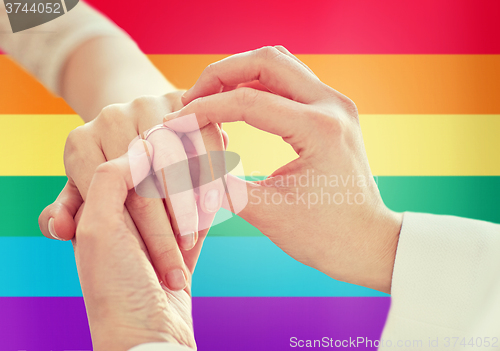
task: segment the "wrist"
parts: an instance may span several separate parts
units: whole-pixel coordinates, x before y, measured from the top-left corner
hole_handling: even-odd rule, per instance
[[[352,231],[346,235],[346,241],[342,243],[344,255],[342,257],[327,255],[320,270],[334,279],[388,293],[391,291],[392,275],[403,215],[390,210],[383,203],[371,212],[370,216],[358,216],[355,225],[351,225]]]
[[[366,266],[365,273],[360,275],[360,285],[390,294],[391,291],[392,279],[396,254],[403,217],[403,213],[397,213],[388,209],[384,205],[382,211],[376,216],[371,225],[370,235],[373,249],[370,255],[367,255]]]

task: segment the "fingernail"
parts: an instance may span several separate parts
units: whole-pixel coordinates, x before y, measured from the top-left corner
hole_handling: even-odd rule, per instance
[[[205,196],[205,207],[208,211],[213,213],[218,211],[219,210],[220,202],[220,191],[217,189],[213,189],[209,191],[208,191]]]
[[[48,229],[50,234],[53,238],[57,240],[63,241],[65,241],[58,236],[57,235],[55,229],[54,222],[54,218],[50,218],[48,222]]]
[[[187,99],[188,95],[189,95],[193,88],[192,86],[190,89],[189,88],[186,92],[185,91],[181,97],[181,99],[185,99],[183,100]]]
[[[198,233],[196,232],[192,232],[194,233],[191,233],[183,235],[180,236],[181,244],[181,245],[184,250],[190,250],[195,246],[197,238]]]
[[[168,286],[169,289],[174,290],[181,290],[185,288],[187,283],[187,281],[183,271],[180,269],[176,269],[172,271],[171,271],[166,274],[166,282]]]
[[[165,124],[179,116],[180,112],[179,111],[175,111],[177,112],[170,113],[166,115],[163,119],[163,124],[168,127],[169,126]]]

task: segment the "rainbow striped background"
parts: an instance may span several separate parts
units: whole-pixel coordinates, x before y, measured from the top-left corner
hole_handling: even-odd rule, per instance
[[[410,2],[397,0],[251,1],[168,2],[160,0],[143,1],[91,1],[93,4],[129,33],[158,68],[179,88],[189,88],[206,65],[230,54],[268,45],[282,44],[312,68],[323,81],[353,99],[358,106],[369,160],[386,204],[395,211],[416,211],[463,216],[500,223],[500,27],[498,21],[500,1],[451,0]],[[37,217],[44,207],[53,201],[65,182],[62,158],[65,140],[70,130],[83,123],[63,101],[50,95],[43,87],[2,54],[0,58],[0,190],[0,350],[91,350],[91,343],[80,287],[70,244],[47,240],[38,232]],[[248,223],[236,218],[213,228],[208,236],[194,279],[194,317],[198,343],[201,350],[288,350],[290,336],[302,339],[365,337],[376,339],[380,336],[390,303],[389,296],[372,290],[335,281],[291,259]],[[239,124],[228,124],[224,126],[230,137],[230,149],[241,154],[247,175],[265,176],[294,157],[293,151],[279,139]]]

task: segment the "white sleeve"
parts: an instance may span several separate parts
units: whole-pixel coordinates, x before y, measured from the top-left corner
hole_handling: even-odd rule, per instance
[[[17,33],[12,33],[8,16],[6,12],[4,1],[0,1],[0,48],[33,75],[49,89],[56,94],[60,95],[59,78],[66,61],[73,51],[85,42],[95,37],[108,36],[119,36],[129,38],[127,34],[108,19],[85,3],[81,1],[70,11],[64,15],[42,25]]]
[[[175,344],[167,342],[161,342],[157,343],[149,343],[136,346],[129,350],[130,351],[193,351],[193,349],[183,345]]]
[[[460,345],[446,346],[446,338],[466,338],[475,337],[475,342],[479,343],[478,337],[491,339],[500,336],[500,225],[486,222],[455,217],[413,213],[405,213],[396,255],[391,292],[391,307],[382,337],[383,343],[389,349],[389,340],[393,347],[405,343],[405,350],[435,349],[435,340],[439,343],[438,349],[459,349]],[[417,348],[419,339],[423,343]]]

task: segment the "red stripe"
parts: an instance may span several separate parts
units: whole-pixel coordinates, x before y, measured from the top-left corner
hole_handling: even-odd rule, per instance
[[[282,1],[256,0],[251,2],[230,0],[214,1],[176,1],[154,0],[146,1],[88,0],[92,4],[104,12],[129,33],[147,54],[230,54],[268,45],[284,44],[291,52],[302,54],[500,54],[500,27],[497,22],[500,11],[500,1],[444,0],[403,1],[399,0],[358,0]]]

